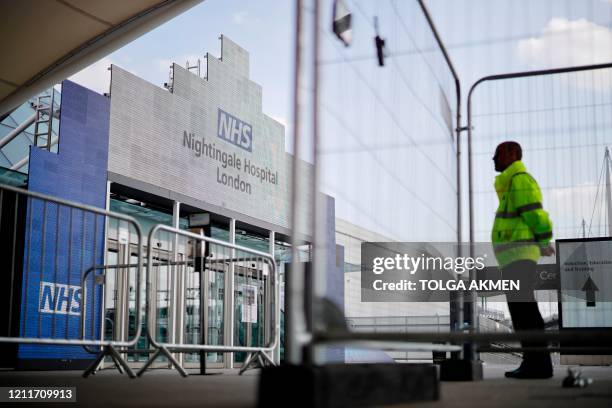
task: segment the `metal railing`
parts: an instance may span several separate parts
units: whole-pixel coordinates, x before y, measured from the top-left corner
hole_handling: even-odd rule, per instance
[[[450,330],[450,315],[433,315],[409,316],[384,316],[362,317],[354,317],[346,318],[347,327],[352,330],[361,332],[378,331],[406,332],[414,330],[417,331],[425,331],[446,332]]]
[[[392,332],[401,333],[431,331],[439,333],[450,331],[450,315],[431,314],[431,315],[397,316],[351,317],[346,319],[347,328],[354,332]],[[436,352],[459,351],[460,347],[450,347],[443,345],[418,344],[414,343],[409,344],[407,343],[401,346],[395,345],[384,351],[388,356],[397,361],[401,360],[405,361],[410,360],[428,360],[432,359]]]
[[[126,329],[121,335],[105,336],[105,327],[109,288],[117,291],[123,298],[127,298],[130,287],[135,291],[134,308],[141,309],[142,237],[140,225],[130,216],[111,212],[103,209],[5,185],[0,185],[0,251],[8,271],[3,277],[3,322],[0,334],[0,343],[19,343],[20,358],[35,357],[43,351],[47,354],[68,355],[72,358],[87,358],[87,351],[99,353],[92,365],[85,371],[84,377],[94,372],[106,356],[110,356],[119,370],[123,369],[133,378],[134,374],[117,349],[131,347],[137,342],[141,334],[141,313],[135,313],[135,328],[131,331]],[[113,232],[120,235],[135,261],[133,267],[127,268],[118,262],[113,265],[106,264],[106,238]],[[120,313],[128,313],[129,302],[114,305]],[[111,326],[119,326],[119,313],[115,313]],[[52,349],[47,346],[77,346],[73,348]],[[119,285],[120,279],[130,284]],[[112,269],[116,272],[112,276],[107,272]],[[39,345],[46,345],[44,351]]]
[[[36,357],[41,345],[63,346],[54,350],[58,357],[90,359],[88,353],[98,354],[83,375],[95,374],[108,355],[120,372],[126,372],[132,378],[137,377],[126,361],[127,354],[149,354],[150,358],[137,374],[141,375],[162,354],[183,376],[187,375],[181,364],[182,354],[198,352],[203,359],[206,352],[243,353],[242,372],[255,364],[275,364],[269,355],[278,345],[280,321],[277,310],[279,291],[276,265],[272,255],[163,225],[157,225],[149,233],[145,287],[142,228],[133,217],[10,186],[0,185],[0,251],[10,271],[2,285],[5,315],[0,334],[0,343],[20,344],[19,358]],[[218,336],[209,330],[210,306],[217,298],[223,302],[223,323]],[[224,344],[224,330],[234,330],[238,333],[233,344]],[[146,350],[136,347],[146,328],[148,343]],[[232,281],[227,286],[217,285],[213,294],[211,282],[216,279]],[[165,288],[168,295],[160,300],[155,295]],[[168,313],[167,318],[160,316],[161,309]],[[223,292],[228,286],[236,289]]]
[[[242,368],[242,372],[255,362],[263,366],[267,363],[274,365],[273,360],[267,355],[277,347],[279,335],[279,317],[275,311],[279,296],[275,261],[269,254],[187,231],[163,225],[157,225],[151,229],[148,239],[147,265],[152,265],[147,271],[146,294],[147,338],[155,351],[136,375],[141,376],[159,356],[165,356],[183,377],[188,376],[180,362],[180,353],[200,352],[200,358],[205,358],[205,352],[247,353]],[[208,333],[209,300],[211,295],[209,284],[213,279],[222,279],[228,284],[215,293],[223,302],[225,320],[224,329],[240,331],[240,325],[245,325],[245,344],[214,344]],[[187,315],[186,292],[196,287],[200,288],[200,299],[191,305],[191,319],[197,309],[200,329],[200,338],[185,337]],[[166,288],[169,296],[161,302],[153,295]],[[233,318],[237,300],[240,301],[241,322]],[[163,320],[157,318],[161,309],[167,310],[168,318]],[[233,288],[242,281],[242,291],[227,290],[228,287]],[[163,339],[160,323],[165,327],[167,335]],[[257,325],[257,335],[253,337],[254,325]],[[241,299],[235,296],[236,292],[241,292]],[[240,343],[239,337],[234,343]]]

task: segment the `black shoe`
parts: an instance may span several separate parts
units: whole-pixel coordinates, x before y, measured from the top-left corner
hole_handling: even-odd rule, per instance
[[[541,368],[533,367],[526,367],[522,364],[520,367],[512,371],[505,372],[505,377],[509,378],[524,379],[547,379],[553,377],[553,372],[552,367]]]

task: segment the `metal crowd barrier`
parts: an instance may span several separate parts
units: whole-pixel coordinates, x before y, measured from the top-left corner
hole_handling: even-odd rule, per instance
[[[275,365],[273,361],[267,354],[275,349],[279,338],[278,327],[279,317],[276,312],[278,301],[278,280],[275,261],[269,254],[187,231],[163,225],[155,225],[148,235],[147,269],[146,295],[147,335],[150,345],[156,350],[136,375],[141,376],[159,356],[165,356],[183,377],[188,376],[180,362],[182,353],[200,353],[200,358],[206,358],[206,352],[246,353],[242,371],[254,363]],[[239,332],[241,324],[246,324],[245,337],[252,338],[253,324],[257,324],[257,340],[254,345],[227,344],[222,340],[212,338],[208,321],[212,300],[209,285],[214,279],[223,279],[224,285],[223,290],[217,290],[215,301],[222,301],[224,318],[223,331]],[[235,315],[234,289],[242,282],[243,303],[240,325]],[[188,325],[200,327],[200,336],[189,336]],[[189,290],[200,293],[199,299],[192,299],[186,295]],[[158,294],[168,293],[166,298],[158,299]]]
[[[502,108],[474,114],[473,101],[474,92],[482,83],[515,79],[546,78],[551,82],[553,77],[559,79],[565,76],[589,73],[591,83],[607,79],[612,71],[612,63],[600,64],[494,75],[481,78],[471,86],[468,96],[468,124],[464,129],[468,136],[468,160],[470,242],[476,242],[475,213],[483,213],[486,208],[475,211],[475,204],[486,200],[475,200],[475,194],[495,196],[495,192],[490,190],[480,191],[474,188],[474,175],[481,174],[481,168],[473,165],[473,157],[479,154],[488,156],[498,143],[507,139],[508,135],[495,127],[495,123],[506,117],[512,116],[512,120],[519,123],[519,115],[527,116],[537,112],[548,112],[544,120],[522,119],[524,127],[521,131],[523,139],[531,144],[522,141],[523,151],[530,155],[532,163],[546,163],[538,159],[538,154],[550,156],[561,149],[589,148],[592,152],[590,158],[602,157],[606,147],[606,139],[597,135],[597,130],[606,129],[605,115],[596,110],[603,104],[593,104],[588,97],[576,98],[563,103],[556,101],[557,106],[549,101],[536,98],[534,83],[515,84],[512,88],[514,105],[509,108],[502,104]],[[498,332],[479,332],[477,292],[466,293],[467,300],[464,304],[463,319],[471,324],[462,331],[453,331],[445,333],[431,332],[411,332],[399,333],[388,329],[383,332],[368,332],[332,330],[313,332],[312,344],[316,346],[335,346],[357,344],[363,347],[380,348],[382,344],[398,348],[404,343],[435,342],[450,344],[465,344],[464,357],[476,361],[480,352],[510,353],[523,352],[554,352],[584,354],[612,354],[612,331],[604,325],[595,327],[574,326],[566,327],[559,321],[560,330],[517,331],[504,333]],[[570,116],[571,111],[586,111],[590,109],[589,114],[580,116],[572,126],[555,125],[553,134],[574,133],[586,126],[592,132],[588,135],[591,139],[562,144],[558,141],[551,147],[542,148],[542,135],[547,135],[551,112],[563,110],[565,116]],[[563,220],[561,227],[554,226],[555,239],[578,239],[575,235],[580,228],[579,222]],[[566,199],[568,205],[559,205],[551,211],[553,222],[563,213],[572,210],[573,201],[580,203],[591,199],[588,194]],[[540,185],[543,191],[550,193],[556,188],[580,188],[582,185],[564,185],[560,187],[554,183],[560,179],[554,169],[549,169],[553,183]],[[476,128],[475,123],[476,116],[482,122],[479,128],[484,129],[480,142],[486,147],[479,153],[471,146],[479,140],[472,140]],[[593,163],[578,161],[565,166],[568,172],[583,170],[576,163],[584,164],[590,170]],[[539,342],[546,345],[534,347],[505,345],[521,341]],[[517,89],[525,89],[523,103],[527,108],[520,109],[520,93],[516,93]],[[559,298],[561,286],[554,287],[553,282],[549,281],[540,286],[558,290]],[[490,162],[479,160],[481,166],[490,166]],[[600,157],[593,151],[599,148],[602,153]],[[533,108],[534,100],[539,102],[541,106]],[[588,237],[583,225],[583,239]],[[546,265],[539,265],[540,270],[546,270]],[[609,236],[593,239],[607,240]],[[580,79],[585,83],[589,83],[585,77]],[[479,180],[486,184],[491,180]],[[536,126],[530,128],[532,121]],[[486,120],[491,127],[487,128]]]
[[[432,332],[399,333],[388,330],[384,332],[353,332],[346,330],[330,328],[319,328],[313,318],[312,305],[316,300],[315,290],[308,294],[307,287],[317,288],[319,280],[325,282],[324,267],[307,276],[297,258],[293,257],[293,273],[287,276],[286,284],[287,290],[287,339],[285,351],[286,360],[294,365],[312,361],[312,356],[318,355],[309,347],[357,345],[361,347],[380,348],[385,343],[391,348],[407,343],[429,342],[463,346],[463,354],[454,357],[476,361],[480,351],[508,352],[523,351],[612,352],[612,333],[608,327],[599,327],[590,332],[581,332],[557,330],[519,331],[512,333],[478,333],[478,306],[476,291],[453,293],[451,300],[451,326],[459,329],[444,333]],[[295,92],[293,129],[300,129],[304,127],[301,121],[306,120],[309,124],[307,131],[295,132],[295,142],[296,150],[300,145],[300,139],[305,137],[315,143],[315,169],[321,167],[316,163],[325,163],[325,154],[335,153],[333,149],[325,150],[327,144],[318,142],[325,139],[326,126],[320,125],[327,108],[321,102],[324,98],[324,84],[331,82],[319,80],[326,75],[322,70],[323,62],[335,66],[336,62],[328,57],[329,48],[324,48],[319,35],[320,15],[320,1],[314,1],[307,13],[302,13],[302,2],[298,0],[296,32],[296,58],[294,84],[295,90],[306,89],[302,85],[302,71],[305,67],[313,72],[312,85],[304,92]],[[473,174],[480,174],[473,167],[472,134],[474,130],[472,115],[472,95],[475,88],[483,82],[515,78],[547,76],[591,71],[591,81],[576,81],[577,88],[592,86],[593,90],[603,87],[608,76],[595,75],[595,70],[612,69],[612,63],[496,75],[480,78],[470,89],[467,100],[467,125],[461,120],[461,84],[449,56],[423,0],[417,0],[418,4],[455,83],[456,101],[453,109],[455,116],[452,128],[456,137],[456,152],[457,242],[462,243],[462,222],[461,143],[464,138],[462,133],[467,132],[468,158],[468,176],[470,243],[476,242],[474,231],[474,197]],[[592,127],[597,119],[604,122],[609,115],[595,110],[605,104],[600,95],[574,97],[584,104],[577,106],[563,106],[561,98],[542,106],[537,110],[546,111],[589,108],[594,110],[592,115],[581,114],[585,123],[576,120],[582,126],[568,126],[566,130],[584,136],[585,132],[594,136],[593,146],[600,143],[607,126]],[[297,159],[294,163],[292,210],[294,221],[293,242],[300,242],[300,232],[296,228],[303,220],[300,214],[307,214],[317,208],[316,200],[300,191],[318,191],[320,186],[316,175],[309,179]],[[491,342],[514,342],[523,340],[536,341],[549,344],[545,347],[506,347],[501,350],[491,346]],[[552,148],[538,139],[533,148],[550,157],[552,151],[562,146],[567,149],[589,145],[556,144]],[[506,116],[513,115],[510,121],[516,122],[516,114],[530,115],[536,111],[511,103],[513,109],[502,113]],[[509,137],[517,137],[500,131],[498,114],[491,112],[493,135],[501,138],[500,142]],[[520,130],[538,138],[542,136],[541,122],[528,118],[522,124],[539,124],[534,129],[524,126]],[[512,88],[513,101],[517,100],[517,90],[525,89],[525,101],[534,102],[534,87],[524,86]],[[348,128],[349,133],[359,133],[347,125],[351,123],[350,119],[339,120],[336,115],[331,115],[333,121],[339,122],[339,128]],[[340,55],[339,61],[349,63],[362,59],[347,53]],[[308,31],[314,32],[308,47],[301,46],[301,41]],[[550,180],[560,180],[554,167],[549,166]],[[318,257],[316,250],[313,265],[325,265],[323,257]],[[363,193],[361,188],[353,203],[349,199],[349,205],[357,206]],[[564,86],[548,86],[558,94],[565,92]],[[487,160],[481,162],[491,166],[490,158],[493,150],[485,151]],[[584,344],[579,347],[559,346],[561,342]],[[580,228],[569,224],[566,233],[573,234]],[[568,99],[581,93],[568,88]],[[543,124],[558,123],[558,118],[549,118]],[[556,127],[551,132],[557,136],[565,129]],[[376,93],[379,104],[384,110],[384,99]],[[487,189],[496,201],[495,194],[487,180]],[[378,90],[378,86],[362,81],[371,88]],[[581,170],[584,175],[591,171],[589,167]],[[307,24],[310,30],[302,30],[301,24]],[[360,146],[359,152],[368,150],[367,146]],[[427,66],[431,69],[432,58],[428,58]],[[566,111],[560,114],[571,121]],[[300,105],[308,105],[308,110],[300,109]],[[301,104],[302,99],[308,100],[311,104]],[[506,99],[500,106],[504,107],[509,104]],[[319,231],[312,231],[312,236],[317,237]],[[313,242],[315,248],[324,243]],[[564,166],[570,173],[573,167]],[[357,12],[365,13],[357,6]],[[294,155],[300,157],[299,150]],[[560,238],[555,231],[555,239]],[[570,185],[561,188],[577,187]],[[602,154],[604,146],[600,146]]]
[[[7,311],[0,316],[4,321],[0,329],[0,343],[18,343],[20,355],[34,357],[42,352],[66,353],[78,356],[87,355],[80,347],[99,355],[84,373],[85,377],[95,372],[105,357],[109,355],[120,372],[125,370],[131,378],[135,375],[117,349],[133,347],[141,335],[141,310],[142,236],[140,225],[129,216],[6,185],[0,185],[0,251],[5,269],[2,282],[1,310]],[[117,253],[132,260],[133,266],[126,267],[124,260],[117,256],[114,262],[107,262],[108,241],[113,238],[117,244]],[[131,329],[128,323],[130,310],[134,311],[134,325]],[[81,346],[76,349],[54,349],[48,346]],[[38,345],[46,345],[44,350]]]

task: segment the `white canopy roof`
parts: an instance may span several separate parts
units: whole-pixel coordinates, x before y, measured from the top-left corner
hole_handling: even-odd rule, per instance
[[[0,117],[24,101],[75,73],[99,59],[204,0],[18,0],[0,0]]]

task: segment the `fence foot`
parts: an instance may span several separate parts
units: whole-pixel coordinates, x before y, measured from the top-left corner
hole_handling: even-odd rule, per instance
[[[165,355],[171,363],[175,367],[182,377],[186,377],[189,375],[188,374],[168,350],[167,348],[162,346],[159,350],[160,350],[160,353]]]
[[[263,368],[266,366],[274,366],[276,365],[270,357],[264,352],[259,351],[254,354],[248,353],[244,363],[239,372],[239,375],[241,375],[249,369],[254,368]]]
[[[95,374],[101,364],[103,360],[107,355],[111,357],[118,371],[122,374],[126,372],[130,378],[135,378],[136,376],[127,363],[120,355],[113,346],[105,345],[94,361],[84,372],[82,376],[86,378],[90,375]]]
[[[260,357],[263,356],[264,358],[264,360],[268,361],[268,364],[272,366],[276,366],[276,364],[270,356],[268,356],[268,354],[264,352],[260,352]]]
[[[239,375],[242,375],[249,367],[253,361],[253,354],[249,352],[247,354],[245,359],[243,365],[239,371]]]
[[[87,378],[90,374],[95,374],[103,360],[106,355],[104,348],[98,355],[94,361],[82,374],[83,378]]]
[[[146,362],[142,368],[137,372],[137,377],[141,377],[147,369],[151,366],[154,361],[159,355],[161,351],[162,350],[158,348],[154,353]]]
[[[123,369],[117,360],[111,354],[111,357],[116,368],[120,374],[124,374],[124,370]],[[95,375],[95,372],[94,373]]]
[[[147,361],[143,367],[138,371],[137,376],[139,377],[143,375],[144,373],[160,355],[164,355],[170,363],[170,365],[175,367],[182,377],[187,377],[188,374],[168,350],[166,347],[162,346],[157,349],[154,353]]]
[[[116,350],[114,347],[109,345],[107,347],[110,354],[118,368],[118,370],[121,365],[125,371],[130,378],[136,378],[136,376],[125,360]]]

